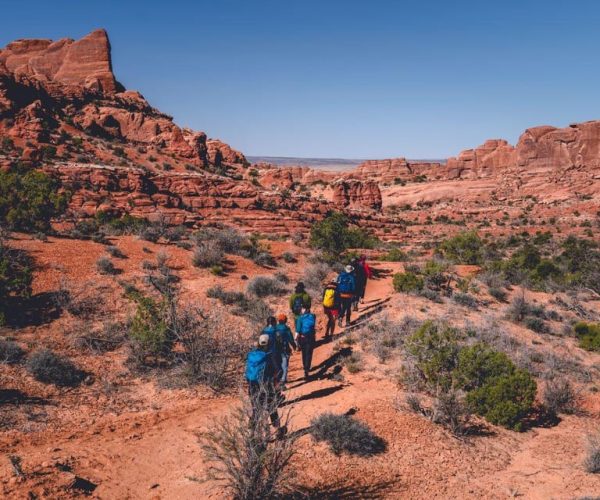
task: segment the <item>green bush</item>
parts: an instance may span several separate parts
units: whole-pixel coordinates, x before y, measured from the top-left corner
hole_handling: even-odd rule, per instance
[[[158,301],[140,293],[134,292],[129,295],[136,303],[136,311],[131,321],[129,333],[135,357],[143,364],[145,356],[158,356],[167,352],[171,345],[171,340],[169,334],[169,323],[167,317],[167,311],[168,305],[164,299]]]
[[[442,242],[439,246],[440,253],[446,258],[456,263],[465,264],[481,264],[483,260],[484,250],[484,244],[476,231],[466,231],[459,234]]]
[[[349,248],[373,248],[379,242],[376,238],[364,230],[359,228],[350,228],[350,221],[344,214],[337,212],[331,212],[322,220],[312,225],[310,236],[309,243],[312,248],[318,249],[324,251],[330,258],[336,258]]]
[[[491,379],[513,374],[516,368],[505,353],[495,351],[482,344],[479,343],[472,346],[464,348],[459,352],[457,367],[454,375],[457,386],[467,391],[482,387]]]
[[[405,347],[407,352],[414,358],[421,378],[430,391],[439,386],[447,390],[453,383],[453,372],[457,365],[460,348],[458,342],[460,338],[460,332],[446,324],[429,320],[423,323],[406,341]]]
[[[59,182],[40,171],[18,167],[12,167],[7,171],[0,170],[0,223],[4,223],[11,229],[26,231],[47,231],[50,227],[50,220],[64,212],[68,202],[68,194],[58,192],[60,186]]]
[[[590,351],[600,351],[600,323],[595,323],[577,322],[574,327],[574,331],[579,341],[579,346],[584,349]]]
[[[32,271],[33,264],[30,258],[25,252],[8,247],[5,243],[0,233],[0,326],[4,323],[5,317],[4,315],[8,306],[8,298],[15,297],[27,298],[31,295]]]
[[[396,292],[405,292],[403,293],[417,292],[423,289],[424,285],[424,281],[422,277],[412,272],[408,271],[404,273],[396,273],[393,277],[393,287]]]
[[[531,374],[523,370],[517,370],[512,374],[493,378],[479,388],[467,393],[467,402],[475,413],[482,416],[492,424],[499,425],[518,431],[523,429],[523,420],[531,411],[535,397],[537,385]]]
[[[398,247],[392,247],[387,253],[380,258],[381,261],[396,262],[400,262],[408,260],[408,255]]]

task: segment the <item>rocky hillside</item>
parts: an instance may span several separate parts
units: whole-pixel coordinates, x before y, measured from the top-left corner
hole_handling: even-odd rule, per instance
[[[206,218],[228,220],[236,216],[249,228],[282,230],[309,224],[307,214],[319,217],[333,206],[373,213],[382,207],[378,184],[353,180],[330,179],[326,189],[316,194],[305,188],[298,190],[298,183],[279,183],[276,187],[258,180],[243,154],[218,140],[209,139],[206,134],[179,127],[169,116],[153,108],[138,91],[125,90],[113,73],[109,40],[105,30],[96,30],[80,40],[16,40],[0,51],[0,133],[3,137],[0,164],[5,168],[16,161],[24,161],[62,179],[63,186],[73,192],[69,214],[75,218],[92,216],[99,210],[149,217],[163,216],[174,223],[196,223]],[[287,172],[275,171],[272,175],[286,178]],[[273,229],[273,215],[278,215]]]

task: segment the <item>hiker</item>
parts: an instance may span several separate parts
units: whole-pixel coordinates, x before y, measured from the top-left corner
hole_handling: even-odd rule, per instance
[[[328,338],[334,335],[336,321],[339,315],[339,310],[340,306],[339,295],[337,291],[337,284],[336,280],[333,280],[326,285],[323,294],[323,304],[324,312],[327,318],[327,321],[325,334],[325,338]]]
[[[342,321],[345,315],[346,321],[346,326],[350,326],[351,312],[355,289],[355,279],[353,273],[354,269],[352,265],[347,265],[342,273],[340,273],[337,279],[337,289],[340,299],[340,309],[338,321],[339,326],[342,327]]]
[[[281,368],[280,381],[282,385],[281,389],[284,389],[287,382],[288,369],[289,365],[289,359],[293,351],[298,348],[291,331],[291,330],[287,324],[287,317],[284,313],[280,313],[277,317],[278,323],[275,328],[276,334],[276,341],[279,345],[279,349],[281,354]]]
[[[351,263],[352,267],[354,268],[353,272],[355,283],[355,289],[353,299],[353,310],[358,312],[358,306],[360,299],[364,297],[364,294],[366,286],[366,282],[367,278],[365,269],[362,264],[358,258],[355,258]]]
[[[260,334],[268,335],[269,339],[269,343],[268,347],[270,352],[271,352],[276,371],[275,375],[279,380],[282,370],[282,344],[277,341],[277,334],[276,330],[277,322],[276,318],[270,315],[267,319],[267,324]]]
[[[310,305],[304,307],[301,315],[297,318],[295,326],[296,330],[296,341],[302,352],[302,360],[305,378],[305,380],[309,381],[312,358],[315,342],[315,338],[316,316],[311,312]]]
[[[268,334],[261,334],[258,339],[257,346],[247,354],[245,376],[248,383],[248,390],[249,396],[252,406],[252,422],[255,426],[258,422],[258,419],[262,417],[261,413],[267,409],[272,426],[277,428],[278,435],[284,435],[287,429],[281,425],[277,410],[279,394],[277,390],[276,367],[273,361],[272,355],[269,349],[270,338]]]
[[[294,315],[296,320],[302,313],[302,309],[305,307],[311,308],[311,299],[310,295],[306,292],[304,282],[298,282],[295,288],[295,292],[290,296],[289,303],[290,309]]]
[[[366,255],[362,254],[359,259],[359,264],[363,267],[365,274],[365,279],[364,286],[362,289],[362,293],[360,299],[361,303],[364,303],[364,296],[366,291],[366,287],[369,279],[373,278],[373,272],[369,265],[367,264],[366,259]]]

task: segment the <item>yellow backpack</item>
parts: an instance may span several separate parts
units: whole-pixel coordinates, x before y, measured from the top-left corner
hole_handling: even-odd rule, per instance
[[[329,288],[325,290],[323,301],[323,306],[329,308],[330,308],[334,307],[335,303],[335,293],[336,293],[335,289],[334,289]]]

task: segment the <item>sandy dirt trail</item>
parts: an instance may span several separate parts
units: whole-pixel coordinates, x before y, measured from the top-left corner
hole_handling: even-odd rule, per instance
[[[38,442],[27,443],[18,451],[30,463],[51,463],[58,459],[68,461],[74,472],[98,485],[93,494],[100,498],[222,498],[223,492],[209,483],[199,483],[205,472],[204,460],[198,442],[197,433],[208,429],[215,419],[226,414],[238,400],[236,396],[211,399],[191,398],[165,410],[158,408],[152,412],[124,414],[106,419],[77,432],[53,436],[52,442],[42,443]],[[368,394],[349,391],[350,385],[327,379],[336,357],[332,357],[332,342],[324,343],[319,342],[324,330],[324,320],[319,300],[315,299],[318,322],[318,344],[315,350],[313,365],[317,379],[306,383],[299,378],[303,376],[300,353],[294,353],[291,360],[286,406],[292,405],[292,431],[306,427],[314,416],[324,411],[344,412],[358,405]],[[353,317],[353,324],[360,322],[367,315],[378,310],[392,291],[390,278],[370,281],[365,302]],[[338,329],[336,337],[345,329]]]

